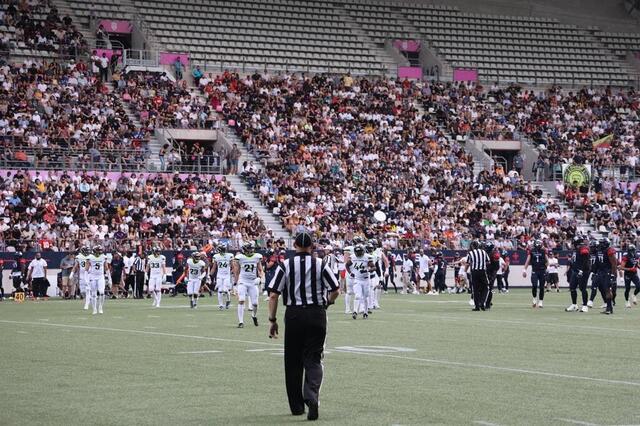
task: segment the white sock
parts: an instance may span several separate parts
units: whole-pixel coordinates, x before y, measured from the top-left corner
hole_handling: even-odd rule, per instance
[[[223,296],[224,294],[223,292],[219,291],[217,295],[218,296],[218,300],[219,306],[224,306]]]
[[[349,293],[345,293],[344,297],[345,303],[345,309],[349,311],[352,311],[350,310],[351,306],[351,296]]]
[[[104,294],[99,294],[97,297],[97,301],[99,311],[100,310],[103,308],[104,302],[105,297]]]
[[[85,295],[85,308],[88,308],[91,302],[91,296],[90,292],[86,292]]]
[[[352,312],[358,312],[358,310],[360,306],[360,299],[356,296],[354,294],[353,301],[353,307]]]
[[[252,311],[252,317],[257,317],[257,310],[258,306],[259,305],[255,304],[253,305],[252,306],[253,310]]]
[[[239,323],[243,323],[244,311],[244,303],[240,304],[239,302],[238,307],[238,321]]]
[[[161,291],[156,291],[156,306],[160,306],[160,303],[162,295]]]
[[[375,293],[375,305],[378,306],[379,306],[380,298],[381,292],[382,294],[382,290],[381,288],[377,288],[374,293]]]
[[[98,309],[97,308],[97,294],[92,292],[91,295],[91,305],[94,310]]]

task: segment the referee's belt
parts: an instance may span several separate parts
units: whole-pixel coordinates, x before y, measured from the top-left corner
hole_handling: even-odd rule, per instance
[[[482,272],[486,273],[487,272],[486,269],[474,269],[476,270],[471,270],[472,274],[474,272]]]
[[[326,307],[323,305],[313,304],[309,304],[307,305],[294,305],[286,306],[286,309],[291,309],[295,310],[302,309],[323,309]]]

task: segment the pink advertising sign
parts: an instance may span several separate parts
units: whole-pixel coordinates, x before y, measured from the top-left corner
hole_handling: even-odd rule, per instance
[[[399,39],[393,41],[393,46],[399,50],[405,52],[420,52],[420,40],[403,40]]]
[[[454,69],[453,76],[453,81],[469,81],[476,82],[478,79],[478,74],[477,70],[473,69]]]
[[[174,63],[178,57],[183,66],[188,67],[189,63],[189,54],[187,53],[163,52],[161,52],[159,60],[160,64],[165,65],[169,65]]]
[[[113,33],[128,34],[132,33],[133,28],[132,24],[128,21],[122,20],[112,20],[104,19],[99,21],[99,25],[101,25],[107,33]]]
[[[422,72],[422,68],[420,67],[398,67],[397,74],[398,74],[398,78],[417,79],[422,79],[423,74]]]

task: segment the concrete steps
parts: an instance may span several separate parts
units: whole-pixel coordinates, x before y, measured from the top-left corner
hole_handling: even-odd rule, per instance
[[[281,220],[270,212],[267,208],[262,205],[258,197],[242,180],[238,175],[226,175],[225,177],[233,189],[243,201],[245,201],[257,214],[264,223],[267,228],[272,231],[276,239],[284,239],[289,246],[291,235],[282,224]]]

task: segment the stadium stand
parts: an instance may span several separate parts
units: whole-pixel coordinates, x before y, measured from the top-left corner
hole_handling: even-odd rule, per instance
[[[33,249],[61,251],[74,250],[83,245],[99,243],[106,249],[129,250],[140,244],[147,249],[155,245],[168,249],[199,249],[210,243],[226,243],[232,248],[239,248],[245,241],[256,241],[262,246],[275,243],[272,234],[266,231],[262,222],[230,188],[224,177],[170,174],[103,173],[95,174],[68,172],[38,172],[30,173],[18,171],[0,177],[1,206],[5,220],[0,223],[2,251],[21,251]]]
[[[226,73],[216,78],[217,85],[226,86],[223,110],[226,118],[237,121],[236,130],[253,152],[265,161],[266,167],[263,173],[245,174],[246,181],[260,195],[262,202],[281,216],[287,228],[294,232],[303,227],[317,233],[318,237],[340,243],[356,234],[380,239],[392,247],[426,243],[434,247],[461,248],[466,246],[472,237],[496,238],[499,247],[510,248],[526,243],[531,234],[542,234],[558,245],[576,233],[576,222],[557,203],[529,185],[517,173],[501,174],[485,171],[474,179],[472,161],[461,147],[445,138],[439,130],[436,117],[420,115],[414,105],[422,88],[408,82],[319,76],[302,78],[287,75],[265,79],[258,75],[242,78],[236,74]],[[455,96],[450,85],[428,83],[423,89],[433,99],[443,100]],[[385,211],[389,218],[383,227],[371,221],[372,212],[379,209]]]

